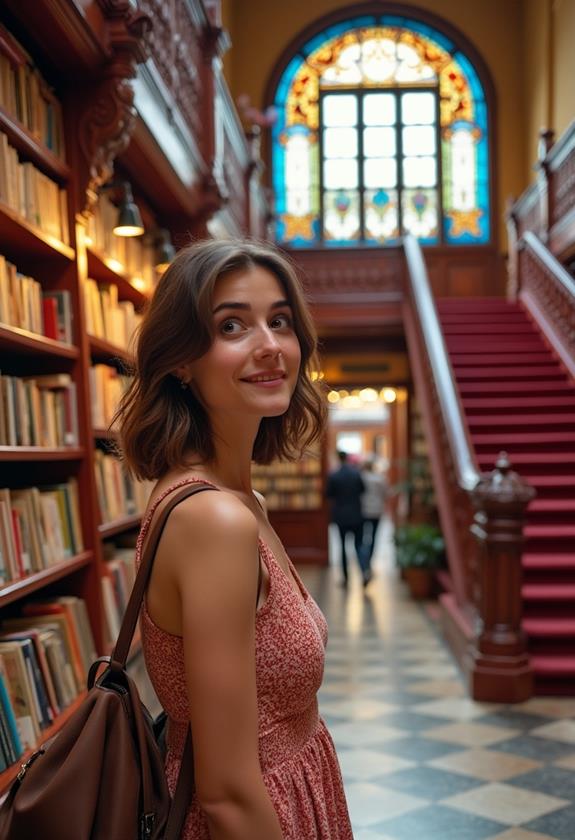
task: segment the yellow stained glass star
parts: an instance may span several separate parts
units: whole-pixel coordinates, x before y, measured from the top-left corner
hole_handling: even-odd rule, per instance
[[[480,236],[481,232],[479,225],[479,220],[484,213],[481,209],[477,208],[469,211],[462,211],[454,210],[448,211],[446,215],[452,220],[451,236],[457,237],[469,232],[473,236]]]
[[[287,241],[300,237],[307,240],[313,240],[314,236],[312,228],[312,223],[315,218],[313,214],[308,214],[301,216],[297,216],[286,214],[281,217],[285,227],[283,238]]]

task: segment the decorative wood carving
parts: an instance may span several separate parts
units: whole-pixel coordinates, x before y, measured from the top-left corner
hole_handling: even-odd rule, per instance
[[[477,633],[468,650],[468,671],[472,696],[475,700],[497,702],[519,702],[529,698],[533,690],[533,676],[526,645],[526,640],[521,628],[522,608],[521,590],[522,580],[521,554],[524,541],[523,532],[526,508],[535,495],[534,489],[521,480],[512,469],[506,453],[501,452],[493,472],[482,475],[480,483],[471,494],[476,510],[473,532],[480,545],[480,556],[477,568],[479,603]]]
[[[136,73],[136,65],[146,57],[147,39],[151,30],[151,19],[141,12],[134,10],[129,0],[97,0],[107,20],[107,46],[110,56],[109,60],[98,75],[98,79],[90,90],[83,89],[78,107],[79,119],[77,125],[79,144],[84,166],[85,180],[79,184],[79,206],[88,214],[96,202],[98,188],[112,177],[115,158],[127,148],[135,123],[136,113],[133,105],[134,95],[131,81]]]
[[[155,65],[169,93],[177,105],[192,133],[196,137],[200,137],[202,130],[202,83],[199,69],[202,61],[201,42],[202,32],[191,18],[188,5],[180,0],[140,0],[140,9],[154,21],[154,25],[150,41],[150,51]]]
[[[521,290],[528,292],[535,300],[539,308],[546,316],[549,323],[553,325],[553,329],[559,336],[562,343],[569,351],[571,358],[575,358],[575,297],[573,293],[557,276],[550,266],[541,260],[531,247],[524,245],[519,252],[519,271]]]

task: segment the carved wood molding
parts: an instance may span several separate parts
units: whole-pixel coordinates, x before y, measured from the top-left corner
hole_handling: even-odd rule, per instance
[[[135,125],[134,93],[131,81],[135,76],[137,64],[146,59],[151,28],[151,19],[140,11],[134,9],[128,0],[97,0],[106,20],[106,44],[109,57],[92,86],[83,89],[77,111],[79,115],[77,130],[84,177],[79,186],[79,206],[83,208],[83,214],[89,214],[96,202],[99,187],[110,179],[113,173],[115,159],[127,148]]]
[[[551,268],[544,264],[530,248],[524,246],[519,253],[519,261],[521,284],[521,288],[530,292],[540,308],[545,314],[573,358],[575,358],[575,300],[572,294],[557,278]]]

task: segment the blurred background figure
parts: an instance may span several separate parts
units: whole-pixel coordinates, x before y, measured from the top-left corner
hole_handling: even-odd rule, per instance
[[[362,548],[363,522],[361,504],[361,496],[366,489],[359,470],[349,462],[347,453],[343,451],[338,451],[337,455],[340,462],[339,468],[332,472],[328,478],[326,494],[331,503],[331,520],[337,525],[341,543],[342,585],[347,588],[348,580],[348,562],[346,548],[346,536],[348,532],[353,534],[356,556],[360,567],[364,587],[372,577],[369,567],[364,560]]]
[[[373,553],[378,525],[383,514],[386,495],[386,481],[382,473],[378,470],[374,455],[369,455],[363,461],[360,474],[364,485],[364,491],[361,497],[362,527],[362,546],[361,551],[363,563],[371,577],[371,561]]]

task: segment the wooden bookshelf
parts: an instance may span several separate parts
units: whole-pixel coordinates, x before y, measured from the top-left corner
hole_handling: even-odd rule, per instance
[[[39,590],[75,572],[93,562],[93,552],[85,551],[76,556],[29,576],[9,583],[0,588],[0,609],[4,606]]]
[[[88,275],[97,281],[104,283],[112,283],[118,286],[120,299],[130,300],[136,308],[144,307],[148,298],[146,294],[135,286],[132,279],[115,260],[108,258],[92,245],[86,247],[87,257]]]
[[[62,112],[65,160],[60,157],[60,132],[47,141],[59,154],[38,138],[45,136],[21,112],[0,104],[0,131],[17,154],[20,164],[29,163],[66,192],[67,227],[59,241],[0,201],[0,255],[40,284],[41,290],[69,292],[73,343],[67,344],[6,324],[0,324],[0,369],[6,377],[28,377],[64,373],[69,375],[77,393],[78,446],[57,448],[0,446],[0,465],[5,465],[2,486],[10,489],[73,482],[77,483],[84,550],[69,559],[0,588],[0,623],[6,606],[11,616],[36,596],[46,593],[75,595],[85,600],[98,654],[107,652],[101,582],[104,571],[104,539],[139,528],[141,514],[132,514],[101,524],[96,473],[98,450],[115,437],[104,428],[94,428],[91,415],[90,365],[106,364],[120,371],[132,361],[128,349],[87,333],[86,283],[90,278],[102,287],[116,285],[119,301],[130,301],[138,314],[143,310],[155,281],[150,236],[140,249],[122,246],[131,270],[111,258],[123,249],[113,247],[106,254],[87,238],[102,186],[112,178],[129,178],[148,233],[167,227],[176,245],[208,235],[207,221],[225,202],[217,189],[180,178],[155,134],[156,126],[146,124],[141,114],[134,123],[131,99],[118,93],[131,84],[140,62],[155,62],[155,74],[167,81],[162,54],[150,55],[144,27],[133,26],[133,4],[91,3],[89,15],[78,16],[75,0],[37,0],[33,3],[5,0],[6,15],[26,43],[8,55],[16,31],[0,42],[0,49],[12,64],[24,60],[38,67],[58,115]],[[157,113],[174,113],[193,140],[180,151],[189,157],[194,172],[210,173],[214,161],[215,121],[198,121],[197,114],[227,107],[227,117],[236,127],[239,140],[243,134],[234,110],[222,100],[215,102],[212,74],[220,72],[212,58],[223,46],[201,0],[192,0],[182,6],[182,15],[169,18],[169,38],[195,38],[199,49],[190,51],[191,66],[182,65],[183,80],[172,90],[166,89],[165,104]],[[261,213],[248,205],[258,167],[252,167],[246,144],[245,169],[229,172],[232,182],[245,187],[245,200],[234,203],[233,225],[228,232],[248,231],[254,218],[253,235],[262,235],[266,210],[262,187],[257,199]],[[81,696],[41,734],[42,741],[54,735],[80,704]],[[189,112],[189,98],[181,93],[195,84],[201,78],[199,105]],[[0,792],[5,789],[29,753],[0,776]],[[98,120],[103,102],[110,105],[111,120]],[[141,505],[141,494],[131,492],[127,506]],[[158,133],[173,131],[168,115]],[[129,310],[124,324],[132,328]],[[136,643],[133,654],[137,659],[139,647]],[[0,87],[0,100],[7,88]]]
[[[0,324],[0,352],[17,352],[23,355],[32,355],[45,360],[49,357],[65,360],[75,360],[79,358],[79,348],[17,327]]]
[[[74,249],[29,222],[13,210],[0,202],[0,251],[12,254],[17,262],[19,258],[42,257],[52,260],[74,261],[75,257]]]
[[[33,162],[42,170],[56,181],[65,184],[70,177],[70,169],[65,162],[49,149],[42,145],[31,133],[26,127],[7,114],[4,108],[0,104],[0,132],[5,133],[11,144],[28,159]]]
[[[40,461],[45,462],[68,461],[76,461],[82,459],[86,453],[84,447],[65,447],[53,448],[34,446],[0,446],[0,463],[3,461]]]
[[[135,514],[117,519],[110,522],[100,524],[98,527],[98,531],[102,539],[107,538],[134,528],[139,527],[141,519],[141,514]]]

